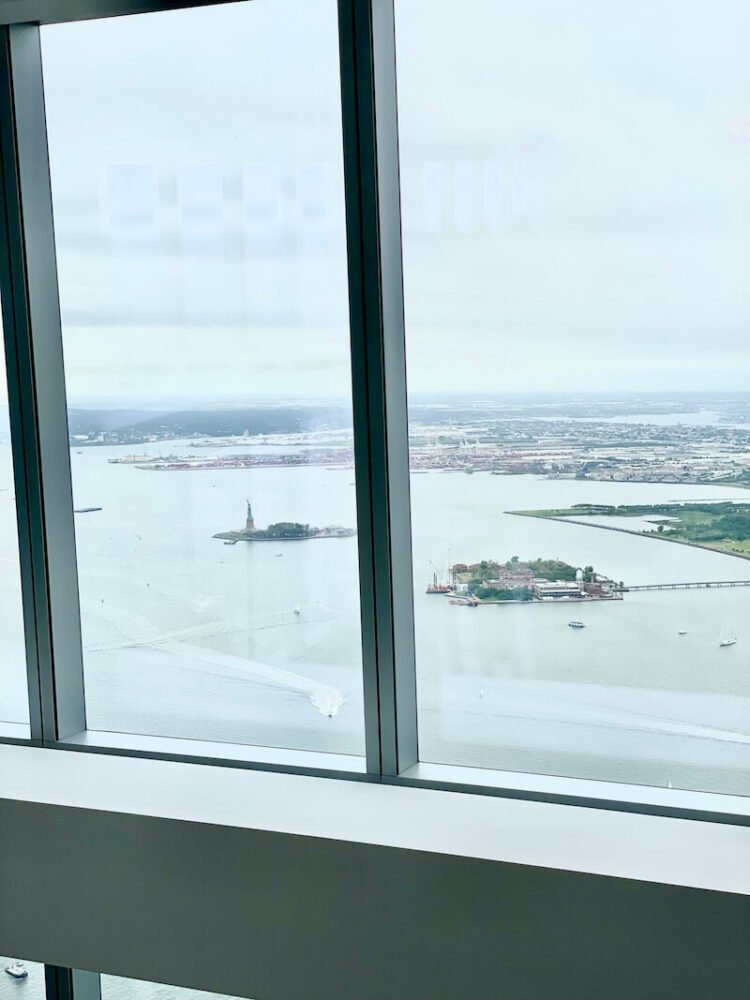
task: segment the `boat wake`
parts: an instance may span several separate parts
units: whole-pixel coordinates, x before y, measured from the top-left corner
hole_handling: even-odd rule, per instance
[[[323,715],[330,717],[334,717],[344,703],[345,697],[341,691],[335,688],[331,687],[327,689],[319,689],[310,694],[310,700],[314,707]]]
[[[289,669],[185,642],[183,637],[196,630],[187,630],[165,635],[144,617],[82,600],[82,605],[89,614],[96,615],[115,624],[126,640],[107,648],[124,650],[130,648],[143,647],[175,656],[183,669],[201,669],[225,676],[251,680],[306,695],[320,714],[333,718],[346,700],[344,692],[334,686]],[[86,652],[94,651],[98,647],[85,645]]]

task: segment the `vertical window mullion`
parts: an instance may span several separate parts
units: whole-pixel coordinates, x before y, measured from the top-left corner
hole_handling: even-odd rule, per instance
[[[45,965],[45,990],[46,1000],[101,1000],[100,974],[75,970],[69,968],[51,965]]]
[[[339,15],[353,387],[355,457],[360,540],[360,564],[366,734],[368,770],[390,776],[399,774],[417,762],[417,733],[407,411],[393,0],[339,0]]]
[[[13,365],[10,410],[14,455],[19,471],[19,517],[22,581],[29,666],[32,736],[48,742],[63,739],[85,729],[80,618],[61,331],[43,93],[39,29],[32,25],[17,25],[3,29],[0,57],[0,119],[2,123],[2,213],[5,225],[0,274],[5,329]]]
[[[32,515],[30,441],[33,437],[33,423],[24,418],[25,402],[22,386],[28,383],[29,368],[18,333],[20,327],[24,326],[25,298],[23,290],[13,278],[23,267],[23,253],[20,238],[19,215],[13,213],[9,193],[17,188],[17,168],[12,117],[12,93],[9,46],[9,30],[6,26],[0,33],[0,288],[2,303],[4,343],[8,389],[8,404],[15,487],[27,674],[30,730],[31,739],[41,741],[43,732],[40,690],[38,632],[36,618],[37,611],[34,593],[34,548],[31,536]]]

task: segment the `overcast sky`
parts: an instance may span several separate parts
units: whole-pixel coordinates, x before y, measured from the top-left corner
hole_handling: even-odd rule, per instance
[[[569,0],[396,0],[409,386],[413,393],[745,389],[750,375],[750,239],[750,7],[745,0]],[[247,3],[43,28],[43,49],[69,402],[250,402],[259,398],[333,397],[349,394],[345,238],[335,0],[253,0]]]

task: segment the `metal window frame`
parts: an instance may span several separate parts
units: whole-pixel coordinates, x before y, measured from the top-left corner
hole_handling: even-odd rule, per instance
[[[88,752],[109,752],[371,780],[397,775],[417,763],[416,708],[408,449],[395,76],[394,0],[338,0],[342,118],[350,303],[354,428],[358,518],[366,748],[364,769],[344,755],[247,747],[112,734],[87,732],[63,358],[40,43],[40,24],[223,4],[232,0],[179,0],[175,3],[104,0],[10,0],[0,7],[0,205],[7,222],[0,248],[0,279],[9,362],[13,362],[12,432],[15,470],[20,483],[18,511],[33,740],[49,747]]]
[[[360,578],[366,756],[363,763],[341,755],[87,732],[63,360],[39,31],[40,25],[131,14],[215,6],[236,0],[0,0],[0,275],[20,549],[32,743],[71,751],[119,754],[426,787],[747,825],[750,821],[748,799],[705,793],[675,793],[644,787],[427,764],[418,759],[405,350],[394,17],[394,0],[337,0],[338,12]],[[73,1000],[69,969],[51,974],[52,1000]],[[24,742],[7,727],[0,729],[0,742]]]
[[[17,504],[32,738],[45,742],[63,739],[85,728],[85,715],[80,618],[62,342],[38,25],[19,24],[0,28],[0,209],[5,224],[0,244],[0,281],[5,337],[8,348],[11,433],[18,494]]]
[[[157,0],[0,0],[0,25],[23,24],[44,25],[135,14],[169,11],[193,7],[202,7],[237,2],[241,0]]]
[[[339,22],[354,414],[354,436],[358,510],[367,755],[369,771],[394,777],[417,763],[418,759],[406,376],[395,51],[394,0],[339,0]]]
[[[45,964],[44,967],[46,1000],[101,1000],[101,989],[99,973],[76,970],[55,965]]]

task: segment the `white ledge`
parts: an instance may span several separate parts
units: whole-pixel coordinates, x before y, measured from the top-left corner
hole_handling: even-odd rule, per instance
[[[6,745],[0,745],[0,799],[130,814],[366,844],[673,885],[750,895],[750,828],[738,826],[418,788],[163,761]]]

